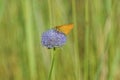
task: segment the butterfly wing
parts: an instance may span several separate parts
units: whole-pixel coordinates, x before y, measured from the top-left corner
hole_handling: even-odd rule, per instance
[[[73,28],[73,24],[69,24],[67,25],[57,26],[56,29],[61,32],[62,32],[67,35],[72,29]]]

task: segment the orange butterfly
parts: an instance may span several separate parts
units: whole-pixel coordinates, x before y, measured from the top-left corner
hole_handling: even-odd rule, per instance
[[[55,27],[56,29],[57,30],[64,33],[66,35],[72,30],[73,26],[73,24],[66,24],[68,25],[57,26]]]

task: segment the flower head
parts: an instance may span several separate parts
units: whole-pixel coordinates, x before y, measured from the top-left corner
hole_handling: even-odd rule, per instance
[[[66,40],[66,35],[64,33],[60,32],[55,29],[51,29],[47,31],[42,34],[42,40],[41,41],[42,45],[46,46],[48,48],[52,48],[59,47],[65,44]]]

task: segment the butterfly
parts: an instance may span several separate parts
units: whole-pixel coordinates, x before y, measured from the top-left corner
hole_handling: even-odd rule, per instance
[[[66,36],[73,28],[73,24],[66,24],[68,25],[56,26],[55,28],[56,30],[61,32],[65,34]]]

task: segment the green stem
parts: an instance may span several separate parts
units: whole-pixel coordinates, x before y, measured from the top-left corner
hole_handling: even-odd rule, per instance
[[[51,80],[51,78],[53,74],[54,67],[55,59],[55,52],[53,50],[51,51],[52,61],[49,74],[48,79],[49,80]]]
[[[25,19],[25,24],[26,38],[27,52],[28,50],[27,54],[28,52],[28,59],[29,63],[30,73],[31,80],[35,79],[33,80],[35,80],[37,76],[36,73],[36,68],[35,57],[34,42],[34,38],[33,33],[34,35],[34,31],[33,27],[34,29],[33,20],[32,14],[33,16],[32,10],[31,1],[27,0],[23,1],[22,0],[22,4],[24,8],[23,7],[23,12]]]
[[[88,58],[89,54],[88,56],[89,48],[89,11],[88,13],[89,9],[88,7],[90,6],[88,6],[89,4],[88,0],[86,0],[85,3],[85,25],[86,23],[85,28],[85,48],[84,61],[84,80],[88,80],[88,74],[89,76],[88,71],[88,64],[89,56]]]
[[[54,3],[50,0],[48,0],[48,2],[49,14],[50,26],[50,28],[52,28],[54,23],[53,22],[54,18],[53,20],[53,8],[52,10],[53,6],[52,3]]]
[[[78,30],[77,25],[78,27],[77,22],[77,14],[76,7],[77,9],[76,5],[76,1],[74,0],[72,0],[72,8],[73,12],[72,10],[73,15],[74,29],[74,62],[75,66],[74,64],[75,74],[75,80],[80,80],[80,61],[79,52],[79,48],[78,43],[79,45],[78,40]]]

